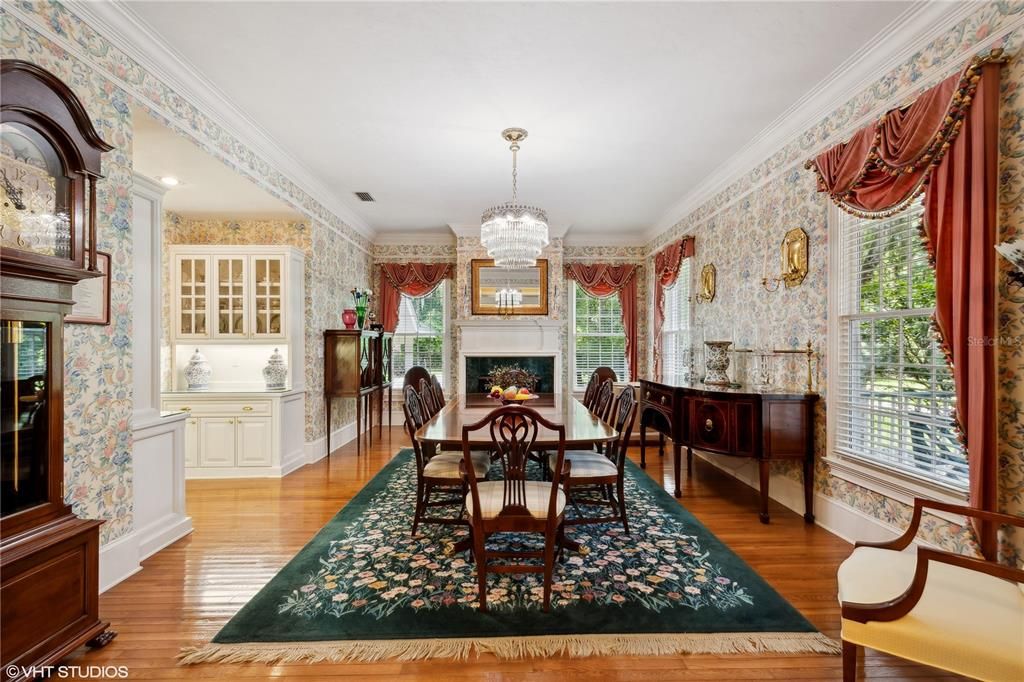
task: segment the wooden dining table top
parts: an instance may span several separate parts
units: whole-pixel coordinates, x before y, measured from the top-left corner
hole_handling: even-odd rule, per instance
[[[618,436],[616,430],[596,417],[576,398],[570,394],[541,394],[537,400],[525,403],[547,419],[565,425],[565,445],[566,449],[581,447],[597,442],[609,442]],[[502,405],[483,396],[472,395],[453,398],[416,432],[416,438],[421,441],[451,446],[461,445],[463,426],[475,423]],[[539,424],[536,445],[553,449],[557,447],[557,433]],[[491,442],[489,429],[485,427],[470,433],[470,444],[477,446],[488,446]]]

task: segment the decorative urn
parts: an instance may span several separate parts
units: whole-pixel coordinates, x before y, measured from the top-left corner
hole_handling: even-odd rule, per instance
[[[212,369],[209,363],[197,347],[184,370],[184,374],[189,390],[208,390],[212,373]]]
[[[356,310],[352,309],[344,309],[342,315],[342,320],[347,330],[355,329],[357,320]]]
[[[267,390],[282,390],[286,388],[287,368],[283,356],[279,353],[279,349],[275,348],[273,353],[270,357],[268,363],[262,371]]]
[[[730,364],[729,347],[733,345],[731,341],[705,341],[706,355],[705,363],[706,375],[704,381],[705,385],[726,386],[732,385],[727,372]]]

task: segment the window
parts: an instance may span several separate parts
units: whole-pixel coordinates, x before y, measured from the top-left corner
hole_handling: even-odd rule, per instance
[[[430,293],[419,297],[401,296],[398,324],[394,336],[392,357],[393,361],[393,376],[400,379],[411,366],[421,366],[437,376],[443,386],[445,382],[445,344],[447,313],[447,282],[442,282]]]
[[[628,368],[626,356],[626,335],[622,324],[621,307],[617,293],[599,298],[590,295],[574,282],[574,385],[576,390],[583,390],[595,368],[603,366],[612,368],[621,381],[628,379]]]
[[[689,381],[691,348],[690,317],[691,270],[691,259],[687,258],[682,261],[676,282],[664,290],[664,307],[665,317],[662,329],[662,381],[672,384],[683,383]]]
[[[906,210],[886,219],[861,219],[846,215],[839,219],[838,253],[832,265],[839,268],[835,318],[838,359],[832,385],[834,410],[833,449],[838,457],[857,460],[912,479],[956,491],[967,490],[968,471],[965,453],[958,442],[953,420],[955,397],[952,375],[932,332],[931,319],[935,306],[935,278],[918,230],[924,207],[918,201]]]

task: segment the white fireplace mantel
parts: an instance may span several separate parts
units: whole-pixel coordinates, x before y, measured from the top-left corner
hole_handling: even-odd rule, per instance
[[[524,317],[511,318],[479,318],[452,321],[459,334],[458,365],[456,369],[456,385],[460,393],[464,393],[466,357],[493,356],[548,356],[554,358],[554,392],[561,392],[562,368],[561,337],[566,321]]]

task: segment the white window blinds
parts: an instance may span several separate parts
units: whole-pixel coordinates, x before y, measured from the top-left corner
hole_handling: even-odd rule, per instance
[[[399,319],[393,342],[393,376],[401,378],[411,366],[421,366],[437,376],[443,385],[445,380],[444,371],[444,339],[446,331],[447,305],[447,281],[440,284],[430,293],[420,297],[412,297],[402,294],[399,310]]]
[[[839,259],[840,310],[836,321],[840,352],[836,366],[838,395],[831,396],[836,416],[834,448],[838,456],[864,460],[899,474],[964,491],[969,480],[965,454],[957,439],[953,418],[955,396],[952,375],[932,332],[931,321],[935,306],[935,277],[918,231],[923,209],[919,201],[906,210],[887,219],[863,219],[846,216],[840,221]]]
[[[662,381],[671,384],[683,383],[689,380],[689,373],[691,346],[690,304],[691,284],[691,259],[687,258],[682,261],[676,283],[664,290],[664,307],[665,317],[662,329]]]
[[[596,367],[606,366],[613,369],[620,380],[628,380],[628,366],[626,356],[626,338],[622,323],[620,302],[617,293],[600,299],[587,294],[579,285],[574,283],[574,332],[575,336],[574,377],[575,389],[582,391]]]

